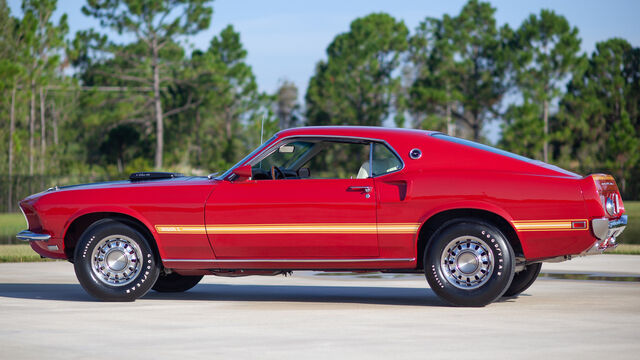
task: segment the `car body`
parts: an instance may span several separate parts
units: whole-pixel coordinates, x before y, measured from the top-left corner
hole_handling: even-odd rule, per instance
[[[548,164],[436,132],[418,130],[343,126],[335,127],[305,127],[281,131],[220,176],[196,177],[165,173],[139,173],[130,180],[53,188],[26,198],[19,203],[30,228],[17,236],[30,242],[34,251],[47,258],[72,260],[81,283],[92,295],[107,300],[134,300],[153,287],[160,291],[182,291],[196,284],[202,275],[238,276],[256,274],[280,274],[295,270],[344,270],[409,272],[424,271],[431,288],[446,301],[455,305],[483,306],[504,295],[516,295],[533,283],[543,261],[567,260],[573,256],[598,253],[615,246],[615,239],[626,226],[623,203],[613,176],[598,174],[583,177]]]

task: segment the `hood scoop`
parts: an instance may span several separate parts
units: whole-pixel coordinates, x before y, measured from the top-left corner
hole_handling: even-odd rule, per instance
[[[185,175],[181,173],[161,172],[137,172],[133,173],[129,176],[129,180],[133,182],[152,180],[168,179],[180,177],[184,177]]]

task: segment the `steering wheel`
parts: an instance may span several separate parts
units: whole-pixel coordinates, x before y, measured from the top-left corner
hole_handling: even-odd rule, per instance
[[[276,166],[272,166],[271,171],[271,175],[273,180],[277,180],[278,179],[277,174],[278,172],[282,177],[282,179],[286,179],[286,175],[285,174],[280,168]]]

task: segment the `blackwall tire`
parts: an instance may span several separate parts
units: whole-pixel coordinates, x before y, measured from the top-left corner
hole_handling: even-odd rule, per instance
[[[158,292],[170,293],[183,292],[188,290],[192,288],[198,284],[203,277],[203,275],[185,276],[174,272],[169,274],[163,274],[161,273],[157,280],[152,289]]]
[[[501,297],[508,288],[514,276],[515,264],[515,258],[513,250],[506,238],[497,228],[483,221],[472,219],[462,219],[446,225],[435,233],[424,253],[424,269],[426,278],[431,288],[441,299],[454,306],[480,307],[486,305]]]
[[[543,263],[528,264],[525,269],[519,272],[515,273],[514,277],[511,284],[507,290],[503,295],[505,297],[509,297],[516,296],[528,289],[536,280],[540,272]]]
[[[114,220],[106,219],[97,222],[90,226],[81,236],[74,254],[74,267],[76,275],[82,287],[92,296],[103,301],[132,301],[145,295],[151,288],[156,281],[159,274],[159,269],[157,258],[147,240],[141,233],[126,224]]]

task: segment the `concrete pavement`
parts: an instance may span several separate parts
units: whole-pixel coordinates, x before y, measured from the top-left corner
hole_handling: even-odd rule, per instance
[[[428,287],[422,275],[367,274],[356,276],[327,276],[295,271],[292,277],[257,277],[235,278],[207,277],[195,288],[183,294],[160,294],[153,291],[133,303],[102,303],[90,298],[76,281],[72,265],[65,262],[21,264],[0,264],[0,359],[106,359],[123,358],[146,359],[204,358],[211,359],[325,359],[329,358],[398,359],[421,357],[430,359],[471,357],[475,359],[506,357],[525,359],[579,358],[584,359],[637,359],[640,353],[640,282],[562,280],[542,277],[519,298],[503,300],[482,308],[456,308],[445,306]],[[615,275],[632,280],[640,275],[640,256],[602,255],[542,266],[543,273],[591,273]]]

